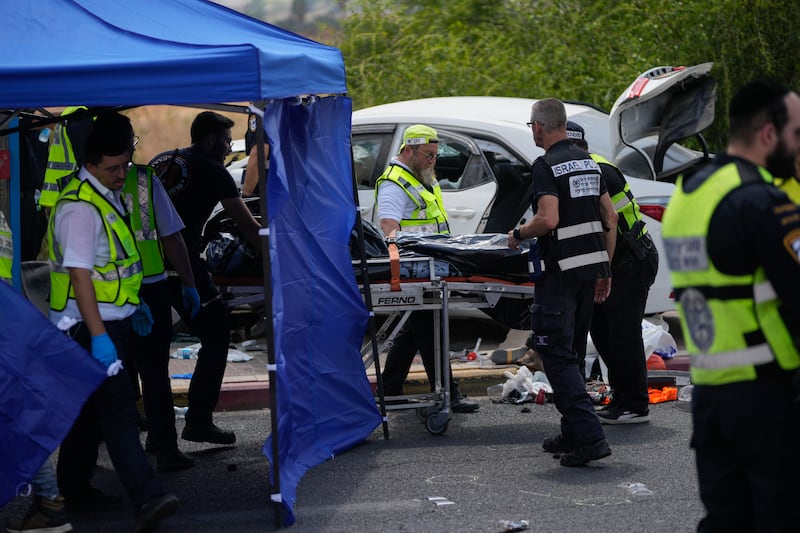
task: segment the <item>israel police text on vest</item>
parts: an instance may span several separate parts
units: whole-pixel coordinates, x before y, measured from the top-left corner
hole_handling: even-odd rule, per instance
[[[570,271],[580,278],[585,279],[610,276],[609,257],[605,248],[604,231],[599,208],[601,174],[598,164],[581,149],[570,144],[559,143],[556,150],[550,149],[541,158],[549,167],[555,178],[561,200],[559,212],[559,225],[555,231],[539,239],[539,246],[548,269],[554,261],[562,272]],[[569,209],[563,209],[567,202],[571,203]]]

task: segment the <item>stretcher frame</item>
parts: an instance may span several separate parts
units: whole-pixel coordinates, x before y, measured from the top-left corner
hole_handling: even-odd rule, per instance
[[[432,392],[382,397],[382,385],[377,386],[376,402],[383,407],[382,412],[406,409],[416,409],[417,416],[431,434],[443,434],[447,429],[451,416],[450,402],[449,327],[449,310],[466,310],[494,308],[502,298],[533,299],[534,287],[533,283],[517,284],[509,281],[482,276],[438,277],[435,271],[435,259],[431,257],[401,257],[399,263],[428,262],[430,276],[423,279],[401,279],[394,277],[388,282],[370,282],[369,289],[373,313],[388,314],[387,318],[376,332],[377,354],[373,347],[372,339],[366,339],[361,349],[361,356],[366,370],[373,365],[377,355],[388,351],[397,335],[413,311],[433,310],[435,379]],[[263,286],[258,279],[215,276],[214,280],[226,297],[225,301],[230,308],[263,301]],[[367,264],[390,265],[391,259],[368,259]],[[364,284],[358,284],[364,298]],[[376,371],[376,380],[382,377]],[[360,263],[354,260],[354,267]]]

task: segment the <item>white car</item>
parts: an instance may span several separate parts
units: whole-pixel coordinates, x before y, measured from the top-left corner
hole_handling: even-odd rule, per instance
[[[531,130],[527,125],[534,99],[499,97],[464,97],[418,99],[385,104],[355,111],[352,116],[352,147],[361,218],[374,222],[374,182],[398,151],[405,127],[422,122],[435,128],[439,136],[436,171],[442,190],[451,230],[455,234],[504,233],[527,220],[532,215],[530,203],[531,163],[544,152],[534,144]],[[700,133],[713,122],[716,84],[709,74],[711,63],[690,67],[658,67],[641,74],[620,97],[609,114],[587,104],[566,103],[567,116],[585,129],[590,150],[616,163],[625,174],[645,216],[648,230],[653,237],[660,253],[659,272],[647,302],[646,314],[654,314],[674,309],[660,226],[661,215],[672,192],[677,174],[707,159],[709,153],[695,151],[676,143],[694,136],[705,146]],[[230,168],[237,182],[241,183],[241,170]],[[231,167],[241,167],[246,161],[241,159]]]

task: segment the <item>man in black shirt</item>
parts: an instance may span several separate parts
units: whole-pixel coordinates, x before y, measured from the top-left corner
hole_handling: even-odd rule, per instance
[[[543,275],[536,281],[535,303],[532,307],[533,348],[541,354],[546,374],[554,390],[554,401],[562,417],[560,434],[543,442],[543,450],[559,454],[562,466],[578,466],[609,456],[611,452],[578,368],[573,339],[576,329],[587,328],[591,320],[592,304],[604,301],[610,292],[611,282],[609,261],[614,249],[617,216],[601,178],[598,166],[585,151],[572,144],[567,138],[565,107],[560,100],[549,98],[537,102],[532,106],[531,120],[534,142],[546,152],[533,163],[533,202],[534,216],[526,224],[509,232],[508,247],[517,248],[522,240],[537,237],[544,265]]]
[[[200,295],[202,306],[194,320],[181,311],[184,320],[201,340],[201,346],[189,390],[189,404],[182,436],[184,440],[222,444],[233,444],[236,439],[234,433],[217,427],[212,420],[212,413],[218,400],[226,365],[230,334],[227,308],[210,276],[205,261],[201,258],[202,230],[216,204],[220,203],[248,241],[257,248],[259,244],[259,225],[240,197],[235,182],[224,166],[224,159],[230,151],[232,120],[215,112],[205,111],[198,114],[191,125],[192,145],[151,161],[185,225],[182,234],[187,246],[197,289]],[[179,278],[171,276],[168,281],[174,308],[182,311],[181,283]]]

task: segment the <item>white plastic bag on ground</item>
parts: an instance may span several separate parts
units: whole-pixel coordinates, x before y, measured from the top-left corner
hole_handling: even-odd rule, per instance
[[[651,354],[655,353],[665,359],[673,358],[677,353],[677,343],[671,334],[661,325],[656,325],[646,320],[642,320],[642,334],[644,349],[645,359],[649,358]]]

